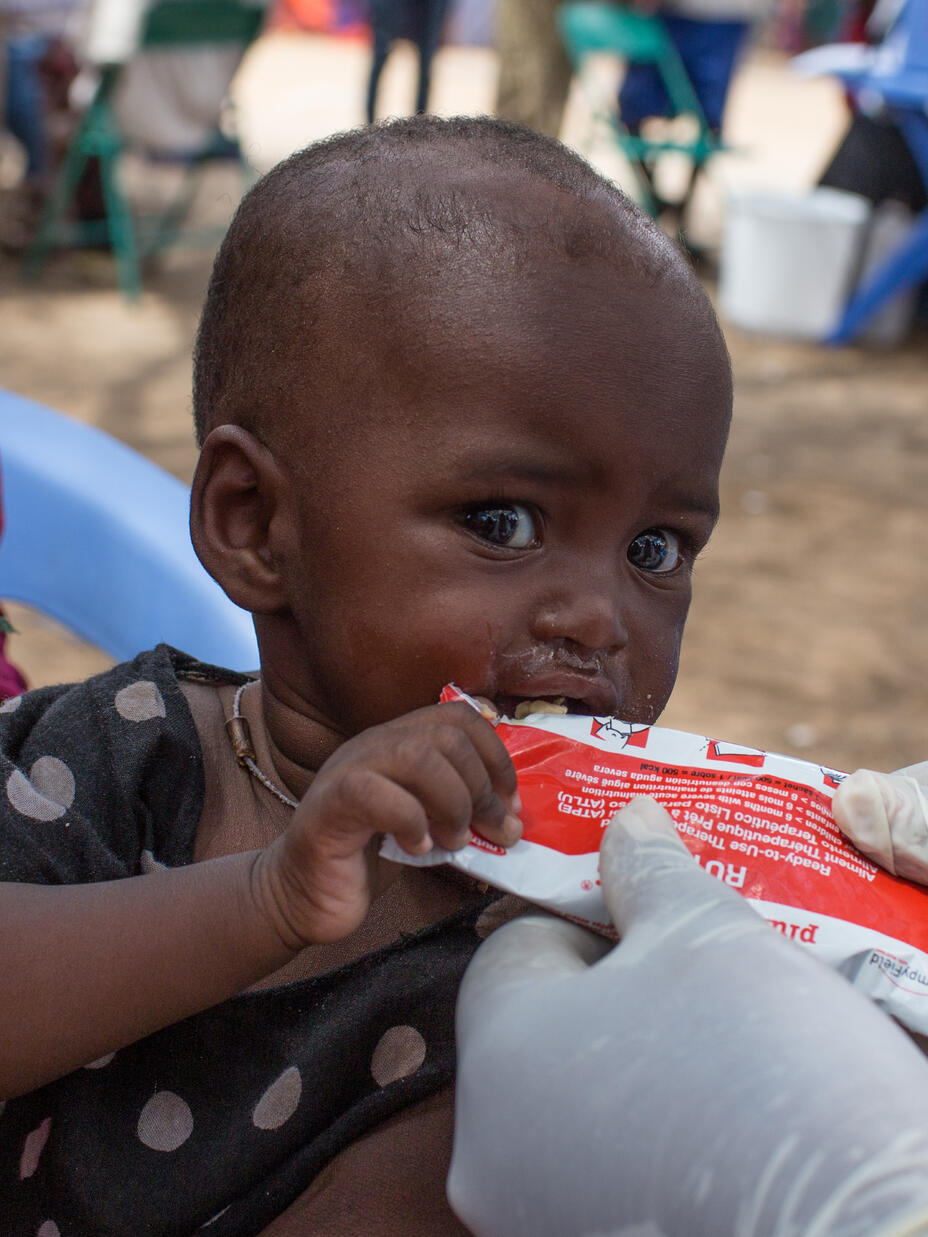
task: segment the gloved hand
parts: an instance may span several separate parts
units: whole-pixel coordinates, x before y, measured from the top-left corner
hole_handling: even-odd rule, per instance
[[[833,799],[833,811],[836,823],[853,844],[872,860],[892,873],[928,885],[928,761],[888,774],[862,769],[850,775],[838,788]]]
[[[740,896],[701,870],[678,839],[669,816],[652,800],[639,797],[612,820],[600,848],[603,891],[622,940],[615,948],[573,924],[548,916],[529,916],[506,925],[483,943],[465,977],[458,1004],[458,1069],[455,1140],[448,1189],[453,1208],[477,1237],[897,1237],[928,1233],[928,1062],[898,1027],[838,975],[773,931]]]

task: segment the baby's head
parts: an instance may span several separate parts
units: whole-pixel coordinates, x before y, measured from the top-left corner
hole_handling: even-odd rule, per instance
[[[690,596],[692,562],[713,528],[731,401],[730,368],[722,336],[708,300],[674,246],[622,194],[563,146],[521,128],[488,119],[416,118],[342,135],[302,151],[272,171],[245,199],[218,256],[201,324],[195,368],[195,416],[203,449],[191,506],[194,541],[202,560],[234,600],[254,613],[266,683],[292,707],[346,735],[434,701],[447,680],[512,708],[520,698],[563,697],[571,709],[653,722],[670,695]]]

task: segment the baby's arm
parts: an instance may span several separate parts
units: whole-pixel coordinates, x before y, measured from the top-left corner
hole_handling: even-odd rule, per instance
[[[251,852],[121,880],[70,886],[44,886],[6,883],[0,886],[0,1034],[0,1098],[20,1095],[163,1027],[228,998],[285,963],[294,953],[281,939],[256,890],[254,871],[259,852]]]
[[[218,1003],[279,968],[303,947],[342,939],[362,922],[371,903],[378,833],[390,832],[410,853],[425,853],[434,840],[449,849],[465,845],[472,825],[498,844],[511,845],[521,830],[512,811],[517,779],[507,752],[492,728],[466,704],[448,704],[427,708],[365,732],[343,745],[325,764],[297,809],[288,831],[268,848],[123,880],[74,886],[0,885],[0,991],[8,995],[0,1004],[0,1098],[19,1095],[177,1020]]]

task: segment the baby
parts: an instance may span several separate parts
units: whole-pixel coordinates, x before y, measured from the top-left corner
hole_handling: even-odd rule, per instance
[[[194,404],[200,452],[190,520],[199,557],[233,600],[253,613],[262,662],[256,677],[205,666],[163,646],[81,685],[38,690],[0,705],[0,909],[2,976],[0,1092],[10,1099],[0,1119],[0,1230],[10,1234],[325,1234],[464,1234],[443,1199],[451,1132],[454,998],[493,894],[444,869],[400,869],[377,858],[380,835],[391,833],[409,854],[464,845],[472,828],[504,847],[520,837],[515,771],[493,727],[466,705],[435,703],[448,680],[510,712],[523,700],[563,698],[570,710],[652,723],[673,686],[695,559],[713,529],[732,396],[727,353],[711,305],[674,247],[623,195],[564,147],[521,128],[487,119],[415,118],[337,136],[295,155],[267,175],[244,200],[216,261],[196,347]]]

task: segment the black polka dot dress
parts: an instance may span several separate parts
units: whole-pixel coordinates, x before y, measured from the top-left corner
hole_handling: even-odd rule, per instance
[[[375,1125],[451,1083],[454,1065],[453,1015],[457,986],[478,942],[475,925],[489,898],[429,928],[334,971],[276,988],[244,994],[95,1061],[24,1097],[7,1102],[0,1113],[0,1233],[5,1237],[184,1237],[202,1231],[210,1237],[242,1237],[258,1233],[302,1192],[332,1157]],[[239,684],[245,676],[203,665],[163,646],[79,685],[41,689],[0,705],[0,880],[49,884],[105,881],[190,862],[204,795],[202,758],[194,724],[178,680]],[[26,1001],[29,994],[2,993],[2,999]]]

